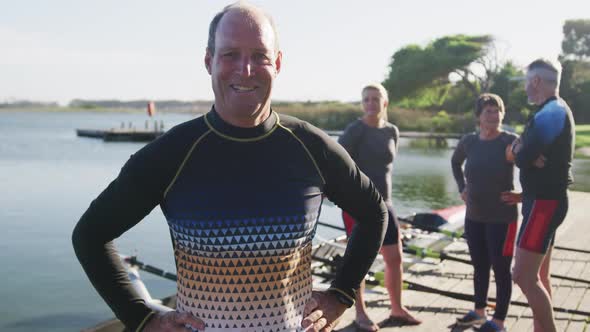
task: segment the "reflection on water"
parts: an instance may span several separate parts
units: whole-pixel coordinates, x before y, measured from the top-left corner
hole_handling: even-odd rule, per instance
[[[399,201],[410,208],[417,206],[417,202],[423,202],[428,204],[431,208],[436,209],[443,208],[455,204],[459,204],[456,192],[452,194],[448,192],[445,176],[441,175],[426,175],[422,176],[396,176],[395,179],[399,184],[394,188],[394,193],[396,197],[400,197]]]
[[[400,215],[434,209],[438,209],[462,203],[457,192],[450,165],[451,149],[418,149],[409,147],[406,140],[402,139],[399,152],[394,163],[393,180],[393,189],[394,205]]]

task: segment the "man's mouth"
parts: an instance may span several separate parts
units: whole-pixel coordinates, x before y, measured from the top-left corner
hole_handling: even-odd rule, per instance
[[[246,93],[254,91],[257,87],[253,86],[247,86],[235,84],[231,84],[230,86],[235,92],[240,93]]]

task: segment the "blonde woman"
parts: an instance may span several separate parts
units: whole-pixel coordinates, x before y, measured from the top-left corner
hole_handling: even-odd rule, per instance
[[[381,194],[388,207],[389,219],[387,231],[381,250],[385,263],[385,284],[388,291],[391,303],[390,317],[382,325],[416,325],[421,323],[402,304],[401,300],[402,278],[402,250],[398,222],[393,211],[391,196],[393,163],[399,139],[399,132],[396,126],[387,121],[388,93],[381,84],[369,84],[362,89],[362,108],[364,115],[359,119],[348,125],[338,142],[347,150],[358,166],[373,182]],[[356,312],[355,326],[362,331],[376,331],[380,328],[368,316],[363,294],[365,286],[363,280],[357,293],[355,308]],[[349,236],[354,229],[354,219],[343,210],[343,218]]]

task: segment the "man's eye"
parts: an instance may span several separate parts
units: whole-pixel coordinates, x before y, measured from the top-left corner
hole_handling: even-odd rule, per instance
[[[261,63],[268,63],[270,62],[270,58],[265,54],[259,53],[257,53],[253,55],[253,59],[258,62]]]

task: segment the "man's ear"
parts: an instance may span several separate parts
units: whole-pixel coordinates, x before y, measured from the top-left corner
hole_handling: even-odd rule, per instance
[[[210,51],[208,47],[206,50],[205,59],[204,57],[205,66],[209,74],[211,74],[211,63],[213,56]]]
[[[282,52],[280,51],[278,51],[276,56],[275,63],[276,72],[277,74],[279,73],[281,69],[282,59]]]

